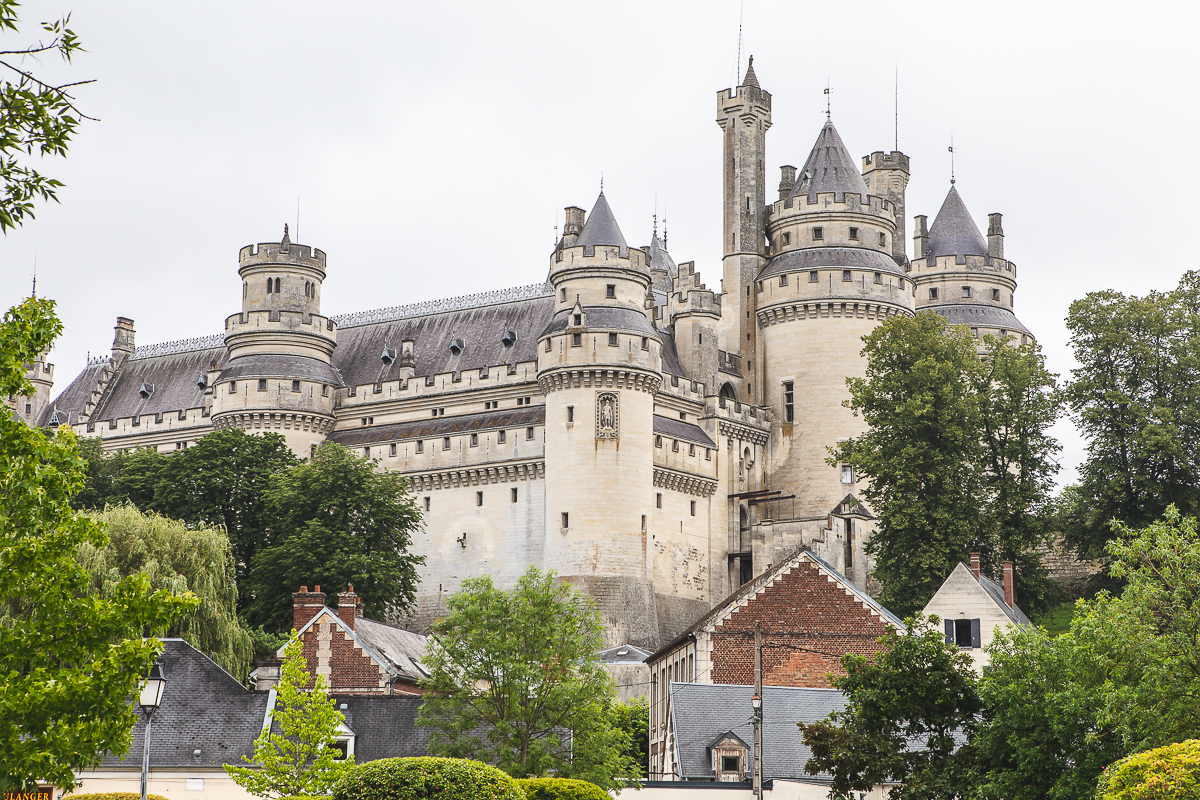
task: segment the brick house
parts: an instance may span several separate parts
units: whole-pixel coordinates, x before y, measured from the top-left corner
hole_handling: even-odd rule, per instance
[[[753,634],[756,621],[761,627],[763,647],[763,684],[780,687],[830,688],[828,673],[841,674],[840,659],[845,653],[874,654],[881,648],[877,640],[891,628],[902,628],[904,623],[810,550],[797,549],[731,595],[676,638],[647,659],[650,675],[650,777],[663,776],[671,684],[708,684],[748,686],[753,684]]]
[[[425,692],[417,684],[429,675],[421,662],[425,651],[426,637],[389,624],[362,617],[362,602],[351,586],[339,593],[337,610],[325,606],[326,596],[317,585],[311,593],[306,585],[293,595],[294,611],[293,629],[299,633],[310,675],[325,675],[331,695],[419,695]],[[260,664],[251,677],[258,689],[267,689],[279,681],[281,661],[275,660]],[[282,648],[276,654],[280,660],[284,652]]]

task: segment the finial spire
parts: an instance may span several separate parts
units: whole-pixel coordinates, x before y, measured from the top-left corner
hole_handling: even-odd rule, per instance
[[[604,188],[604,175],[602,170],[600,178],[600,193],[603,194]]]
[[[827,121],[831,121],[831,85],[827,76],[827,86],[824,90],[824,94],[826,98],[827,106],[826,113],[827,117]]]
[[[34,260],[34,267],[32,279],[32,285],[31,298],[36,299],[36,281],[37,277],[36,254]]]
[[[653,235],[656,239],[658,234],[657,217],[657,212],[653,216]]]
[[[954,154],[955,150],[953,143],[953,137],[951,134],[951,143],[948,149],[950,154],[950,182],[953,187],[955,183]]]

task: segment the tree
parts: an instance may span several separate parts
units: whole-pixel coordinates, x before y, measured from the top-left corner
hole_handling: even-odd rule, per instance
[[[1200,796],[1200,740],[1191,739],[1128,757],[1106,769],[1100,780],[1096,793],[1097,800],[1194,800]]]
[[[1186,272],[1176,290],[1133,297],[1113,291],[1093,292],[1072,304],[1066,321],[1077,366],[1065,388],[1075,422],[1088,441],[1087,456],[1079,471],[1079,484],[1068,509],[1065,532],[1069,543],[1083,556],[1102,557],[1115,520],[1132,527],[1144,527],[1160,517],[1172,503],[1184,515],[1200,514],[1200,272]]]
[[[270,712],[271,724],[265,727],[254,743],[253,758],[243,757],[252,767],[225,766],[226,771],[234,781],[251,794],[263,797],[281,797],[328,794],[339,779],[351,773],[354,767],[353,756],[346,756],[336,747],[338,730],[344,719],[327,693],[326,677],[318,675],[313,688],[306,689],[310,679],[299,635],[293,635],[285,650],[275,708]]]
[[[162,649],[160,641],[142,636],[160,634],[182,614],[196,607],[198,599],[153,590],[143,574],[115,582],[106,598],[87,592],[88,575],[74,557],[81,546],[105,547],[105,534],[96,522],[73,513],[69,499],[83,484],[83,466],[72,431],[64,427],[52,434],[26,425],[13,414],[0,414],[0,608],[0,674],[5,675],[0,700],[0,788],[10,791],[45,781],[67,789],[75,785],[77,772],[97,765],[106,752],[126,753],[135,719],[129,700],[139,680]],[[33,390],[25,376],[25,366],[48,348],[61,329],[50,300],[31,299],[6,312],[0,324],[0,395],[29,395]]]
[[[144,515],[131,505],[123,505],[89,515],[106,529],[110,540],[102,549],[86,543],[78,549],[78,559],[90,575],[91,590],[103,597],[108,596],[125,576],[143,573],[152,586],[178,596],[190,591],[200,599],[200,607],[177,620],[168,629],[165,635],[181,637],[203,652],[240,681],[245,682],[253,662],[253,641],[236,614],[237,589],[229,540],[223,529],[205,526],[190,528],[181,522],[154,514]]]
[[[883,582],[881,603],[901,614],[918,613],[959,560],[964,560],[973,548],[981,552],[985,568],[996,569],[1004,558],[1020,561],[1018,589],[1023,597],[1035,598],[1044,592],[1031,585],[1040,569],[1032,550],[1046,534],[1044,523],[1058,445],[1046,432],[1057,417],[1060,404],[1053,375],[1047,372],[1037,344],[1019,345],[985,336],[980,347],[965,326],[953,326],[932,312],[890,318],[865,337],[866,376],[846,379],[851,396],[846,405],[865,420],[868,431],[831,449],[830,464],[849,463],[867,482],[861,491],[880,518],[878,530],[866,546],[875,559],[874,575]]]
[[[639,766],[638,777],[645,778],[648,772],[649,760],[649,707],[645,696],[614,705],[614,724],[626,734],[628,743],[622,753]]]
[[[872,661],[861,655],[845,654],[841,661],[847,675],[834,678],[834,686],[846,694],[846,709],[832,713],[828,719],[809,724],[799,723],[804,741],[814,754],[804,767],[809,774],[827,772],[833,775],[832,792],[845,795],[852,791],[866,791],[879,784],[899,784],[888,791],[891,800],[928,800],[960,797],[964,788],[971,785],[974,758],[969,747],[962,746],[961,739],[969,736],[981,707],[970,657],[946,641],[936,618],[917,617],[906,620],[907,631],[890,630],[881,640],[885,646]]]
[[[68,89],[92,81],[79,81],[55,85],[38,78],[26,65],[40,54],[57,53],[67,64],[81,47],[80,41],[70,28],[68,15],[56,21],[41,24],[42,30],[52,36],[48,42],[39,41],[22,48],[0,51],[0,67],[16,81],[0,80],[0,177],[5,188],[0,200],[0,231],[4,232],[23,223],[26,217],[33,218],[34,200],[57,200],[56,193],[63,184],[38,172],[32,165],[47,157],[66,155],[69,142],[82,118],[91,119],[77,109]],[[19,31],[18,0],[0,0],[0,30]]]
[[[267,545],[254,556],[250,579],[253,597],[246,614],[251,623],[272,630],[288,630],[292,620],[292,594],[300,585],[319,584],[334,586],[352,584],[363,599],[365,615],[382,620],[411,608],[418,580],[417,567],[424,559],[409,552],[413,533],[422,524],[415,498],[409,493],[407,479],[395,472],[376,472],[375,461],[362,459],[336,443],[326,443],[317,449],[310,460],[273,476],[265,500]]]
[[[496,765],[514,777],[535,777],[553,771],[557,776],[586,780],[605,788],[615,788],[620,778],[637,776],[640,768],[628,754],[627,735],[614,724],[614,686],[596,655],[603,645],[603,627],[593,602],[569,585],[561,584],[553,573],[530,568],[510,592],[497,588],[488,576],[465,580],[462,589],[448,600],[448,614],[434,624],[426,665],[431,672],[418,723],[431,729],[430,748],[435,755],[478,759]]]

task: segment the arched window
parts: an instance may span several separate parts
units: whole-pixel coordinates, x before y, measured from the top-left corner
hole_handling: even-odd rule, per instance
[[[274,278],[274,289],[275,293],[280,293],[280,278]]]
[[[719,394],[721,398],[728,400],[736,400],[736,391],[730,383],[726,382],[721,387]]]
[[[270,278],[268,278],[267,283],[267,293],[273,293],[273,280]]]

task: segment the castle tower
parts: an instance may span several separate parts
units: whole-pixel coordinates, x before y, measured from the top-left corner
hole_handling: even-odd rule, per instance
[[[658,624],[648,559],[647,524],[653,505],[653,397],[661,383],[661,343],[651,320],[653,305],[646,300],[652,281],[646,252],[628,246],[602,192],[581,230],[568,232],[551,258],[550,278],[555,290],[554,317],[538,341],[538,380],[545,402],[546,516],[545,565],[596,599],[612,645],[626,642],[652,649],[658,645]]]
[[[1016,284],[1016,266],[1004,258],[1003,232],[1000,214],[990,214],[988,236],[986,242],[956,188],[952,185],[931,227],[927,227],[925,215],[915,217],[914,250],[911,275],[915,284],[917,310],[933,310],[952,323],[968,325],[976,336],[991,334],[1023,343],[1033,339],[1033,335],[1015,316],[1013,310]]]
[[[336,323],[320,315],[320,294],[326,266],[326,253],[291,243],[286,226],[282,242],[245,246],[239,252],[239,273],[243,283],[241,312],[227,317],[225,342],[231,359],[213,384],[213,423],[216,428],[235,427],[254,432],[271,431],[283,434],[293,452],[305,457],[333,428],[336,389],[343,384],[330,362],[336,343]]]
[[[736,89],[719,91],[717,124],[723,129],[723,250],[722,315],[719,347],[729,353],[741,355],[739,369],[744,378],[739,386],[732,386],[739,400],[757,405],[762,402],[755,389],[753,355],[756,349],[753,282],[766,261],[765,135],[771,124],[771,95],[760,87],[754,71],[752,56],[743,81]]]
[[[863,176],[869,194],[885,198],[890,201],[894,210],[895,229],[896,235],[892,237],[892,256],[900,266],[907,268],[909,263],[905,250],[905,240],[902,234],[905,226],[905,194],[910,176],[908,156],[898,150],[888,153],[877,151],[863,158]]]
[[[765,466],[766,488],[796,495],[794,517],[806,526],[803,540],[763,542],[765,562],[771,562],[780,548],[808,544],[828,525],[839,526],[830,516],[854,490],[855,475],[826,463],[827,448],[863,432],[863,422],[841,404],[849,397],[845,379],[865,375],[861,338],[893,314],[913,314],[912,286],[902,265],[903,247],[896,248],[897,226],[894,196],[902,197],[908,159],[896,152],[887,171],[872,169],[875,184],[888,189],[883,196],[872,194],[832,122],[827,120],[789,191],[770,208],[768,228],[771,257],[759,275],[755,288],[759,344],[757,360],[762,364],[762,402],[774,409],[772,440]],[[853,580],[865,581],[861,560],[849,556],[834,565]],[[859,553],[869,531],[855,531]],[[784,180],[793,176],[794,168],[784,167]]]
[[[19,418],[32,427],[38,425],[44,409],[49,402],[54,376],[54,365],[48,362],[49,350],[38,355],[33,363],[26,365],[26,378],[34,388],[33,394],[26,396],[14,396],[9,398],[9,405]]]

